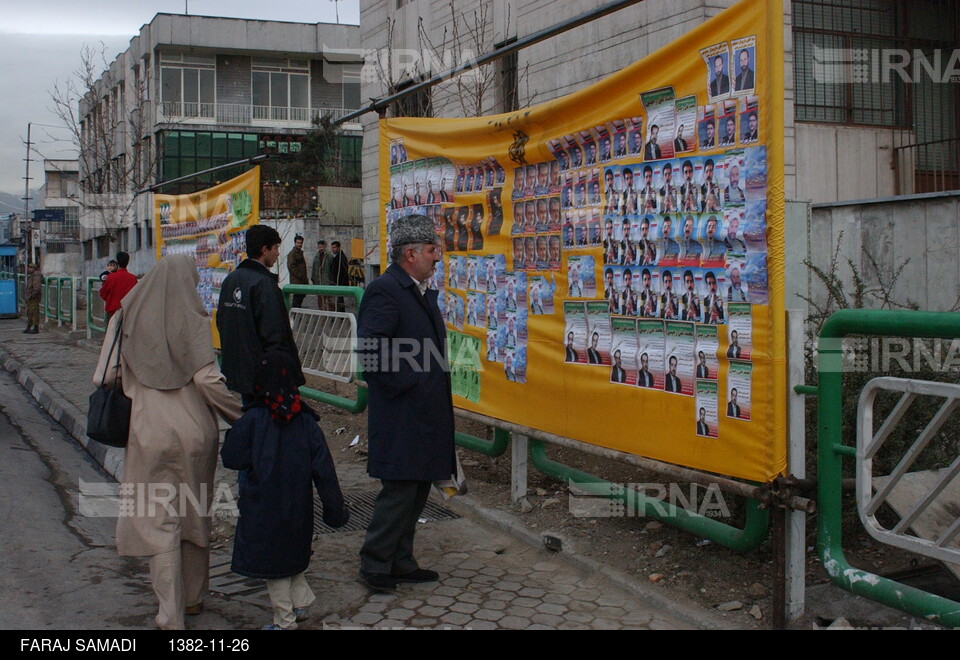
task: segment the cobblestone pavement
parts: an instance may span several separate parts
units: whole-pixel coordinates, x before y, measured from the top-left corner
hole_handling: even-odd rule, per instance
[[[543,548],[526,543],[482,521],[475,508],[452,505],[452,520],[424,520],[417,537],[418,556],[422,565],[441,572],[438,584],[402,585],[395,594],[373,594],[357,580],[358,551],[363,539],[362,526],[346,532],[318,534],[308,578],[318,598],[306,628],[390,628],[555,629],[678,629],[717,625],[708,614],[664,603],[664,597],[645,593],[643,585],[615,583],[601,573],[590,573]],[[83,424],[70,422],[71,415],[84,417],[97,355],[95,343],[77,342],[64,331],[44,328],[39,335],[23,335],[20,321],[0,321],[0,361],[7,370],[20,373],[19,381],[80,441]],[[261,608],[264,623],[269,620],[269,604],[263,582],[229,574],[229,546],[213,552],[210,612],[190,619],[192,628],[223,626],[225,614],[239,606]],[[348,496],[376,492],[379,485],[357,469],[341,470],[341,485]],[[118,461],[120,452],[94,444],[87,449],[104,466]],[[217,480],[232,484],[235,475],[220,468]],[[249,616],[235,619],[249,625]]]

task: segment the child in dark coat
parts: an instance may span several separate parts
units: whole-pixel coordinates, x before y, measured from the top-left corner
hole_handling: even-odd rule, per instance
[[[313,532],[313,486],[322,501],[324,522],[331,527],[341,527],[349,521],[349,514],[341,492],[332,458],[314,412],[301,401],[294,378],[299,371],[292,356],[283,352],[269,352],[259,362],[254,382],[254,401],[228,432],[221,453],[224,467],[247,471],[247,478],[239,498],[240,519],[237,526],[231,569],[239,575],[265,579],[274,611],[274,621],[264,629],[296,629],[298,621],[306,620],[308,606],[316,599],[303,575],[310,561]]]

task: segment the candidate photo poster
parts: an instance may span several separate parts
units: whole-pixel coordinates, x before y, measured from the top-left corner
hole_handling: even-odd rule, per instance
[[[729,97],[732,89],[730,75],[730,55],[728,43],[724,42],[701,50],[700,53],[706,67],[707,97],[710,102],[715,102],[723,100]]]
[[[745,145],[749,145],[759,141],[760,123],[760,119],[759,97],[754,95],[748,95],[740,99],[740,109],[741,143]]]
[[[572,298],[596,298],[595,256],[591,255],[575,255],[567,257],[568,289],[568,295]]]
[[[676,129],[676,121],[675,94],[672,86],[643,92],[640,96],[640,100],[647,114],[647,129],[643,149],[643,161],[650,161],[673,157],[675,153],[673,139]]]
[[[695,375],[698,380],[717,380],[720,366],[718,358],[719,344],[719,326],[707,325],[696,325],[696,341],[695,345],[696,357]]]
[[[695,150],[697,146],[697,99],[694,95],[676,99],[675,104],[675,120],[677,127],[674,133],[673,143],[675,155],[681,155]]]
[[[719,416],[718,385],[715,381],[696,381],[695,404],[696,415],[695,422],[696,434],[703,437],[712,438],[718,437]]]
[[[638,364],[638,348],[636,327],[637,321],[629,318],[613,317],[611,321],[611,361],[610,383],[630,385],[636,384]]]
[[[732,58],[733,86],[733,93],[738,96],[754,93],[756,86],[756,36],[743,37],[730,41],[730,50]]]
[[[563,306],[565,325],[563,340],[565,356],[564,361],[568,363],[581,364],[587,364],[586,350],[588,345],[587,335],[588,328],[585,303],[565,301]]]
[[[636,361],[638,370],[637,379],[637,385],[644,388],[658,390],[664,390],[664,382],[665,362],[664,358],[665,348],[664,322],[655,320],[638,320],[636,325],[637,343]]]
[[[743,303],[730,303],[727,307],[728,316],[727,333],[728,347],[726,353],[726,357],[731,360],[750,360],[752,353],[752,320],[751,305]]]
[[[753,365],[749,363],[731,362],[728,369],[727,382],[726,417],[747,421],[751,420],[752,377]]]
[[[694,396],[694,349],[695,343],[694,324],[681,322],[666,322],[664,329],[665,342],[664,351],[665,370],[664,377],[664,391],[689,396]]]
[[[586,309],[590,344],[587,350],[588,364],[609,366],[611,362],[612,329],[608,303],[603,301],[586,302]]]
[[[553,315],[555,312],[555,300],[556,284],[552,276],[548,277],[540,275],[534,275],[528,278],[530,314],[534,316],[539,315]]]

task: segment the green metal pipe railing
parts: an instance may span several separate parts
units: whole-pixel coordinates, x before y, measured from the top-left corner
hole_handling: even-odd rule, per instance
[[[544,441],[530,438],[528,444],[532,464],[543,473],[566,483],[572,482],[592,495],[605,497],[622,502],[629,510],[626,515],[649,516],[676,527],[703,537],[738,552],[745,552],[757,548],[766,538],[769,526],[769,513],[767,509],[761,509],[758,501],[748,498],[745,513],[745,526],[741,529],[681,508],[659,499],[647,496],[631,488],[619,488],[607,481],[547,458]]]
[[[822,327],[819,340],[818,439],[818,550],[824,567],[833,583],[848,591],[952,628],[960,628],[960,603],[897,582],[851,566],[845,558],[842,547],[842,458],[856,456],[856,448],[843,444],[842,431],[842,339],[851,335],[864,335],[932,338],[960,338],[960,314],[918,311],[862,310],[840,310],[829,318]]]
[[[356,399],[350,399],[304,386],[300,386],[300,392],[303,397],[339,408],[351,413],[361,413],[367,408],[367,389],[365,385],[358,382]],[[302,285],[288,284],[282,288],[285,305],[290,309],[293,295],[314,295],[344,297],[349,296],[354,298],[358,308],[364,292],[363,287],[344,287],[324,285]],[[362,380],[362,373],[358,364],[356,376],[358,380]]]
[[[59,289],[60,283],[58,277],[44,277],[44,297],[42,305],[44,312],[44,318],[47,320],[52,319],[57,320],[60,313],[60,294]],[[55,285],[55,294],[51,296],[51,290]]]
[[[73,298],[75,295],[74,278],[70,276],[62,276],[58,278],[58,321],[69,324],[73,324]],[[70,304],[65,305],[63,299],[63,295],[65,291],[69,291],[69,296]]]
[[[106,333],[106,320],[105,316],[101,318],[95,317],[93,311],[94,292],[94,286],[101,283],[100,277],[91,277],[87,279],[86,292],[87,294],[86,317],[88,332],[88,337],[90,331],[94,331],[102,333]],[[96,292],[97,299],[99,297],[99,286]]]
[[[16,274],[17,286],[17,294],[18,308],[25,313],[26,307],[25,291],[26,283],[26,274]]]
[[[510,432],[498,428],[494,428],[494,439],[491,441],[464,433],[460,432],[456,432],[455,439],[457,445],[469,450],[478,452],[491,457],[497,457],[502,455],[508,450],[510,439]]]

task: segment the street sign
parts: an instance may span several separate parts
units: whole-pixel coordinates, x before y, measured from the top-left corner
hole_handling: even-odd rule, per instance
[[[65,218],[65,209],[44,209],[42,210],[32,210],[33,221],[60,222],[64,222]]]

